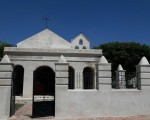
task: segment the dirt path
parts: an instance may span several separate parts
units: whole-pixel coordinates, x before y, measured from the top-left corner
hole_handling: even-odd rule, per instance
[[[33,118],[31,117],[32,113],[32,107],[31,103],[27,103],[29,104],[26,104],[17,111],[14,116],[13,116],[8,120],[150,120],[150,115],[141,115],[137,116],[123,117],[101,117],[85,118],[72,118],[62,119],[58,119],[51,117],[47,117]]]

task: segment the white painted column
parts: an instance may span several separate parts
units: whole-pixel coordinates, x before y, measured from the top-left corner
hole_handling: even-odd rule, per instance
[[[23,97],[26,98],[32,98],[33,92],[33,71],[34,73],[33,67],[31,67],[27,65],[28,66],[24,66],[24,77],[23,90]]]
[[[75,89],[83,89],[83,66],[79,64],[83,64],[82,63],[78,64],[80,63],[77,64],[76,62],[74,69],[75,67]]]
[[[112,88],[111,85],[111,78],[112,80],[111,75],[111,64],[109,63],[108,62],[104,56],[103,55],[100,59],[99,63],[97,65],[96,63],[97,73],[97,85],[96,85],[98,90],[107,91],[111,89]]]
[[[136,66],[137,81],[137,88],[141,90],[142,89],[143,90],[150,89],[150,65],[147,59],[145,58],[147,57],[143,57],[139,63],[140,64]]]
[[[68,70],[69,64],[67,63],[55,63],[55,69],[56,75],[55,80],[56,78],[55,82],[56,80],[56,85],[59,85],[66,86],[66,84],[68,89]]]
[[[126,70],[123,70],[122,66],[120,65],[119,65],[117,70],[115,71],[116,75],[116,79],[115,84],[116,84],[116,88],[123,89],[127,88],[126,87],[125,74]]]
[[[11,94],[11,87],[12,77],[13,65],[10,61],[7,55],[5,55],[0,63],[0,120],[5,120],[9,118],[10,114],[10,110]]]
[[[63,113],[65,106],[65,104],[63,104],[63,100],[66,99],[67,99],[66,92],[67,94],[68,88],[68,73],[69,65],[66,61],[63,55],[62,55],[59,60],[58,63],[55,63],[55,70],[56,74],[55,79],[56,83],[55,88],[55,116],[57,117],[61,116],[61,113]]]
[[[76,78],[75,81],[75,89],[83,89],[83,71],[79,71],[75,73]]]

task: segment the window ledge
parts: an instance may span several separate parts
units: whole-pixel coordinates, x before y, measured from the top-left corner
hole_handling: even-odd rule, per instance
[[[97,89],[68,89],[68,91],[97,91]]]
[[[135,92],[133,91],[137,92],[138,90],[138,92],[142,90],[136,89],[112,89],[112,91],[117,92],[118,91],[119,92],[123,91],[121,92],[128,91],[126,92],[130,91],[133,92],[131,91]]]

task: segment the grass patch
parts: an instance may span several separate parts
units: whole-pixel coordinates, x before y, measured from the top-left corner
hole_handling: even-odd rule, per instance
[[[19,110],[24,104],[15,104],[15,111]]]

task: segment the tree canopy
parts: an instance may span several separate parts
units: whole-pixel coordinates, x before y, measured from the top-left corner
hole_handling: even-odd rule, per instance
[[[12,47],[14,45],[1,41],[0,42],[0,58],[4,57],[3,56],[4,51],[4,47]]]
[[[118,65],[120,64],[124,67],[122,68],[128,72],[135,72],[135,64],[136,66],[144,55],[149,61],[150,59],[150,47],[146,45],[138,43],[132,42],[111,42],[109,43],[103,44],[93,48],[97,49],[101,49],[103,50],[103,54],[106,58],[108,61],[108,62],[112,63],[112,71],[118,70],[117,69]]]

